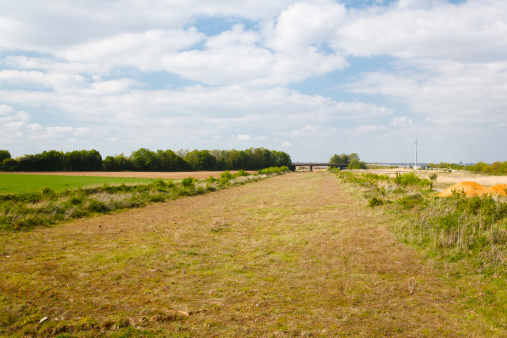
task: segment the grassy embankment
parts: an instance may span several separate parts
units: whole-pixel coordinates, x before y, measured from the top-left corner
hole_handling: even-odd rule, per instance
[[[415,246],[424,251],[426,256],[432,259],[451,280],[455,280],[460,290],[460,300],[472,313],[479,313],[486,318],[492,326],[503,329],[507,327],[507,200],[503,198],[494,198],[490,196],[466,198],[458,192],[449,198],[438,198],[432,188],[432,181],[421,178],[412,173],[391,177],[384,175],[340,173],[341,179],[353,187],[354,194],[367,201],[369,206],[375,209],[378,214],[393,219],[395,225],[392,228],[402,241]]]
[[[378,216],[377,209],[370,209],[351,197],[333,175],[309,173],[284,175],[269,180],[203,195],[150,205],[144,208],[23,232],[6,232],[0,239],[0,336],[39,336],[168,337],[212,336],[221,337],[297,336],[304,337],[371,336],[458,336],[466,333],[471,336],[505,335],[507,331],[488,322],[470,302],[463,280],[454,275],[438,274],[442,271],[419,257],[417,251],[399,242],[386,228],[392,219]]]
[[[3,186],[14,188],[23,191],[29,189],[31,183],[35,184],[44,184],[45,188],[38,192],[0,194],[0,230],[25,230],[34,226],[55,224],[59,222],[85,217],[90,215],[143,206],[151,202],[160,202],[185,196],[191,196],[259,180],[282,171],[280,168],[270,168],[259,171],[259,175],[251,175],[242,170],[235,174],[231,174],[227,171],[221,174],[219,180],[211,177],[205,180],[200,180],[190,177],[184,179],[180,182],[176,182],[158,179],[154,180],[147,179],[151,183],[125,184],[126,178],[120,178],[53,176],[22,175],[5,175],[8,179]],[[78,183],[105,181],[102,185],[80,187]],[[78,189],[61,190],[70,184],[78,185]],[[110,182],[123,182],[118,185],[111,185]],[[283,171],[289,171],[285,167]]]

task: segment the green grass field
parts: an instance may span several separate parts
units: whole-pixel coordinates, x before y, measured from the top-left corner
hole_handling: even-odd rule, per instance
[[[110,177],[73,176],[53,175],[41,175],[19,174],[0,174],[0,194],[15,193],[40,192],[43,188],[48,187],[52,189],[56,192],[82,187],[94,185],[110,184],[147,183],[154,181],[154,179],[148,178],[132,178]]]

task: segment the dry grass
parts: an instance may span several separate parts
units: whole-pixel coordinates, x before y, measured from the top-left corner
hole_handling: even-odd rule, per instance
[[[327,174],[307,173],[280,176],[267,180],[209,194],[151,205],[144,208],[22,233],[4,233],[0,239],[0,319],[0,334],[5,336],[54,335],[65,333],[81,336],[115,336],[129,334],[163,336],[250,337],[301,336],[454,336],[466,332],[472,336],[507,333],[495,331],[480,316],[465,310],[459,301],[463,292],[426,262],[419,258],[417,252],[398,242],[389,232],[384,218],[365,211],[365,207],[341,187],[335,177]],[[39,324],[44,316],[49,319]]]

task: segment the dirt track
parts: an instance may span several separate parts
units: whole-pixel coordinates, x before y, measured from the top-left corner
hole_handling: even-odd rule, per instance
[[[209,194],[151,205],[144,208],[22,233],[8,233],[1,237],[0,276],[6,279],[0,286],[0,310],[10,314],[20,322],[35,315],[34,331],[64,324],[67,331],[92,329],[82,323],[96,323],[101,330],[118,330],[118,322],[145,330],[157,330],[161,336],[172,334],[187,336],[243,337],[298,336],[303,337],[370,336],[457,336],[456,332],[466,332],[474,337],[490,333],[479,316],[468,313],[459,305],[459,291],[413,249],[399,243],[387,229],[388,225],[345,191],[333,175],[314,173],[286,175]],[[50,320],[41,326],[37,322],[46,315]],[[20,333],[14,324],[10,333]]]

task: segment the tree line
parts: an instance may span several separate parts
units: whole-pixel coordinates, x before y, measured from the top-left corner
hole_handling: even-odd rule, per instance
[[[0,150],[0,169],[6,171],[141,171],[192,171],[215,170],[257,170],[270,167],[290,166],[292,161],[289,155],[282,151],[270,150],[263,148],[251,148],[244,150],[180,150],[176,152],[169,150],[162,150],[152,151],[145,148],[141,148],[128,156],[121,154],[103,158],[97,150],[79,150],[68,152],[52,150],[33,155],[25,155],[14,159],[8,150]]]
[[[330,158],[329,163],[344,163],[348,164],[348,169],[366,169],[367,167],[365,162],[364,161],[360,161],[359,155],[356,153],[346,154],[342,153],[340,154],[335,154]]]
[[[431,163],[427,165],[433,168],[449,168],[459,170],[465,170],[473,172],[481,173],[496,174],[507,174],[507,161],[502,162],[500,161],[496,161],[490,164],[480,161],[475,164],[471,165],[467,165],[441,162],[438,164]]]

